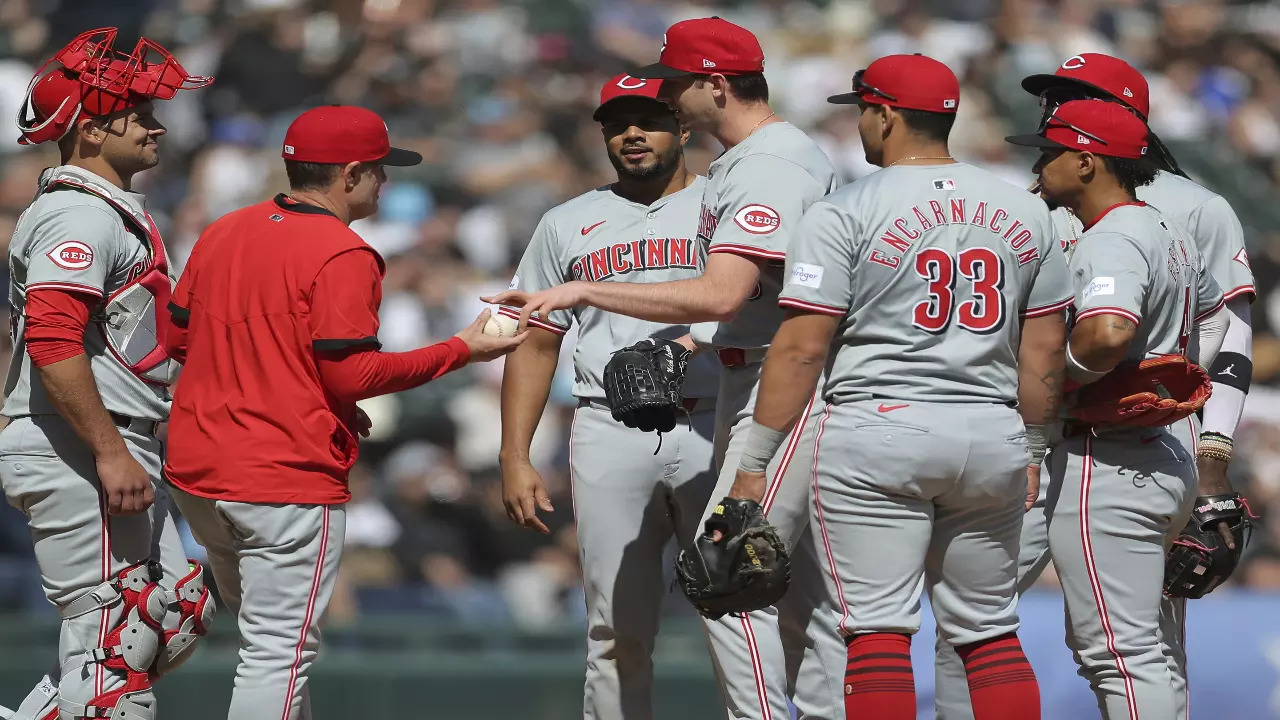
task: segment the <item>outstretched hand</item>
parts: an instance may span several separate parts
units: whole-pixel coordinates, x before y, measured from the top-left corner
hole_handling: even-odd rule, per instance
[[[533,293],[520,290],[507,290],[494,296],[481,298],[484,302],[494,304],[521,308],[521,315],[519,321],[519,332],[526,330],[529,319],[535,317],[545,321],[553,311],[572,308],[584,304],[586,283],[579,281],[572,281],[545,290]]]
[[[483,331],[486,324],[491,316],[491,312],[487,307],[480,314],[473,323],[459,332],[455,336],[462,340],[468,347],[470,351],[470,362],[486,362],[507,354],[519,346],[528,337],[528,332],[522,326],[514,337],[501,337],[486,335]]]

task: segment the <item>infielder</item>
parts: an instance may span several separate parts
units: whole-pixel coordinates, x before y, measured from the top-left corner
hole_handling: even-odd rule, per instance
[[[171,366],[159,342],[172,286],[165,247],[140,194],[130,191],[132,177],[159,163],[158,142],[166,130],[152,115],[152,101],[172,98],[178,90],[206,87],[213,79],[188,75],[167,51],[144,38],[129,55],[114,49],[115,28],[105,28],[81,34],[41,67],[30,84],[19,119],[22,144],[58,143],[62,164],[41,174],[36,198],[19,219],[9,248],[13,354],[5,387],[4,415],[12,420],[0,433],[0,479],[7,501],[27,515],[46,595],[62,617],[57,665],[14,710],[0,709],[0,717],[28,720],[111,717],[150,720],[157,716],[152,683],[187,659],[215,611],[199,564],[187,560],[170,513],[169,496],[158,483],[163,445],[154,432],[169,413]]]
[[[709,132],[727,148],[709,167],[696,236],[709,250],[704,272],[699,277],[658,283],[591,282],[588,277],[534,293],[517,288],[489,300],[522,308],[522,325],[529,317],[546,318],[556,310],[586,306],[662,324],[694,323],[691,336],[698,347],[715,351],[723,365],[716,402],[715,455],[719,478],[703,521],[727,491],[749,426],[763,356],[783,313],[775,304],[782,282],[782,266],[804,209],[840,185],[839,174],[819,147],[798,128],[779,119],[769,106],[760,44],[751,32],[716,17],[680,22],[668,29],[659,62],[631,75],[663,79],[660,97],[672,106],[686,129]],[[843,653],[834,629],[835,615],[807,527],[810,492],[800,477],[807,474],[817,408],[812,408],[807,421],[798,423],[787,448],[770,466],[771,485],[761,505],[793,550],[792,586],[778,606],[739,617],[726,615],[711,626],[713,661],[733,717],[783,720],[789,716],[787,698],[792,697],[801,718],[835,718],[840,712],[839,669]],[[745,648],[733,643],[742,633],[748,638]]]
[[[1209,272],[1225,292],[1228,328],[1210,373],[1214,390],[1203,411],[1203,423],[1196,446],[1196,464],[1199,481],[1198,496],[1231,492],[1225,475],[1235,429],[1241,416],[1252,373],[1250,307],[1256,293],[1240,222],[1225,199],[1169,169],[1161,168],[1151,183],[1137,188],[1138,199],[1151,205],[1176,225],[1184,228],[1197,248]],[[1086,53],[1069,58],[1052,74],[1033,75],[1023,80],[1023,88],[1040,98],[1045,117],[1061,104],[1073,99],[1094,98],[1118,102],[1145,119],[1150,108],[1147,80],[1135,68],[1117,58],[1102,54]],[[1019,567],[1019,587],[1021,592],[1032,586],[1050,560],[1045,512],[1048,487],[1045,483],[1040,498],[1024,520]],[[935,699],[940,720],[968,720],[972,718],[960,662],[950,648],[939,640]],[[1185,651],[1182,640],[1185,600],[1165,599],[1162,611],[1173,682],[1178,704],[1177,720],[1187,718]],[[1069,209],[1048,198],[1058,235],[1069,254],[1083,233],[1080,219]],[[1173,158],[1161,147],[1152,159],[1176,169]]]
[[[1022,516],[1036,489],[1048,431],[1061,396],[1065,310],[1071,302],[1069,277],[1047,211],[1037,197],[951,158],[946,141],[959,103],[959,82],[945,64],[917,54],[882,57],[854,76],[852,93],[830,97],[830,103],[860,105],[859,127],[868,162],[884,168],[814,204],[805,214],[787,260],[788,280],[778,304],[789,311],[769,349],[754,417],[731,497],[758,499],[765,481],[761,471],[778,450],[827,365],[826,400],[812,464],[817,528],[840,607],[839,632],[847,644],[845,717],[872,720],[909,720],[917,717],[909,642],[920,626],[920,594],[928,590],[941,635],[963,658],[978,718],[1040,718],[1038,686],[1017,638],[1016,560]]]
[[[1094,690],[1104,718],[1176,718],[1179,696],[1162,638],[1161,605],[1167,548],[1187,521],[1196,492],[1195,425],[1190,417],[1170,425],[1151,427],[1087,424],[1068,420],[1050,456],[1051,490],[1046,510],[1049,548],[1062,582],[1068,618],[1068,644]],[[1038,134],[1008,138],[1011,143],[1041,147],[1042,155],[1035,167],[1042,195],[1088,221],[1069,259],[1075,285],[1074,318],[1067,349],[1067,377],[1085,388],[1123,365],[1163,356],[1178,356],[1211,367],[1226,328],[1223,295],[1186,232],[1135,196],[1135,189],[1152,181],[1156,171],[1146,160],[1149,130],[1141,120],[1119,104],[1100,100],[1075,100],[1057,106]]]
[[[682,544],[691,542],[714,487],[713,444],[716,368],[709,354],[693,360],[682,392],[688,417],[663,439],[612,420],[601,375],[614,350],[651,337],[678,338],[688,333],[686,325],[653,323],[582,306],[532,320],[529,340],[506,360],[503,376],[503,445],[501,456],[507,514],[519,524],[547,533],[536,510],[552,511],[542,479],[528,459],[532,437],[545,406],[564,333],[574,321],[580,326],[574,351],[575,393],[579,400],[570,435],[571,480],[588,614],[584,717],[592,719],[652,719],[652,655],[665,591],[663,553],[673,534]],[[593,120],[600,121],[608,155],[617,172],[618,182],[592,190],[548,212],[535,232],[511,284],[534,293],[577,278],[598,282],[645,283],[692,278],[700,274],[706,255],[695,235],[705,179],[685,169],[682,144],[689,138],[670,109],[656,98],[662,81],[633,78],[624,73],[604,84]],[[518,319],[518,311],[502,307],[500,312]],[[730,638],[745,649],[745,635]]]

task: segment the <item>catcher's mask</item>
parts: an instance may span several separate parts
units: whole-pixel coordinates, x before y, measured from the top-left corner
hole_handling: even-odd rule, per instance
[[[179,91],[202,88],[213,82],[212,77],[190,75],[165,48],[146,38],[140,39],[131,53],[125,54],[113,48],[117,33],[117,28],[100,28],[82,33],[40,67],[29,85],[16,121],[22,134],[17,142],[26,145],[59,140],[67,134],[81,118],[108,115],[149,100],[169,100]]]

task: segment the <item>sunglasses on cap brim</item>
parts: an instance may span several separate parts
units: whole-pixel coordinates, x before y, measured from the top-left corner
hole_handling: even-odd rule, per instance
[[[869,95],[881,98],[890,102],[897,102],[898,98],[880,89],[865,83],[863,79],[866,69],[855,72],[852,81],[852,92],[828,97],[828,102],[832,104],[856,104],[863,101],[864,97]]]
[[[1108,145],[1107,141],[1097,135],[1082,129],[1057,117],[1050,116],[1047,122],[1034,134],[1007,137],[1005,141],[1016,145],[1046,149],[1079,151],[1078,149],[1047,138],[1045,134],[1049,129],[1058,128],[1068,129],[1104,146]]]

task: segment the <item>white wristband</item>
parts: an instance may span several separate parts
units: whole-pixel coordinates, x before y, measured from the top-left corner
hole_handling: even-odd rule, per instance
[[[1049,426],[1040,424],[1026,424],[1026,440],[1031,459],[1030,466],[1040,466],[1047,452],[1048,446],[1048,434]]]
[[[1097,381],[1106,375],[1106,372],[1099,372],[1086,368],[1073,357],[1069,341],[1066,348],[1066,370],[1068,378],[1081,384],[1088,384]]]
[[[774,456],[785,441],[788,433],[770,428],[757,423],[753,423],[740,458],[739,470],[752,473],[762,473],[766,471],[768,463]]]

